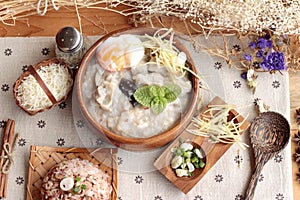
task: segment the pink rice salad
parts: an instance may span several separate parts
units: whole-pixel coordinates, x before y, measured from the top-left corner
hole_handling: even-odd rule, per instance
[[[70,160],[64,161],[56,165],[50,169],[46,175],[43,180],[41,191],[42,196],[42,200],[105,200],[109,200],[112,192],[112,187],[109,181],[109,176],[103,172],[93,164],[86,160],[82,160],[77,158]],[[74,186],[70,189],[66,191],[62,189],[60,184],[62,180],[71,177],[74,184]]]

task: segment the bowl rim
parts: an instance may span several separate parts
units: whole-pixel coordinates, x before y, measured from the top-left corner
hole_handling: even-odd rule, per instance
[[[181,124],[187,127],[196,109],[200,91],[198,78],[192,76],[191,80],[192,84],[192,101],[190,101],[186,110],[178,121],[174,123],[172,127],[161,133],[150,137],[142,138],[127,137],[113,132],[107,129],[97,122],[84,104],[84,99],[82,89],[82,84],[86,71],[88,65],[92,58],[93,58],[98,47],[100,45],[106,40],[111,37],[126,34],[135,34],[139,35],[144,34],[153,34],[162,28],[138,27],[140,28],[130,27],[116,30],[109,33],[105,35],[96,41],[88,50],[83,57],[79,65],[78,70],[76,75],[75,84],[76,97],[78,101],[81,112],[89,123],[95,128],[99,131],[103,133],[111,142],[117,141],[129,145],[138,145],[142,142],[145,144],[150,143],[154,143],[159,142],[163,138],[168,137],[172,137],[174,131],[178,132],[173,139],[177,137],[180,133],[179,131],[182,129]],[[174,41],[176,42],[175,47],[184,52],[187,56],[187,60],[193,72],[197,73],[197,69],[191,57],[189,52],[183,44],[177,40],[175,36],[180,35],[174,31],[175,33]]]

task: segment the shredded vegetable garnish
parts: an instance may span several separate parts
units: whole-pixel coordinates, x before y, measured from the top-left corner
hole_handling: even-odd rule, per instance
[[[230,120],[230,111],[234,109],[236,106],[225,104],[227,105],[210,105],[207,110],[198,117],[192,119],[193,124],[196,129],[188,130],[188,131],[193,134],[209,138],[212,143],[236,143],[243,149],[249,146],[243,142],[241,138],[241,135],[244,131],[241,126],[245,122],[246,118],[243,121],[239,122],[236,119],[240,115],[234,116]]]
[[[48,66],[44,66],[37,70],[37,72],[57,101],[60,101],[70,90],[73,84],[73,79],[67,68],[62,66],[58,64],[51,64]],[[23,79],[17,90],[17,98],[21,105],[28,110],[38,110],[46,108],[52,105],[50,100],[44,91],[36,80],[31,74]]]
[[[190,73],[194,76],[200,80],[200,76],[190,69],[187,62],[186,54],[177,49],[174,44],[174,33],[172,28],[170,29],[163,28],[159,30],[152,36],[147,35],[141,37],[144,38],[143,45],[146,49],[147,48],[151,50],[151,55],[154,56],[156,64],[159,65],[165,66],[171,73],[176,75],[179,76],[185,76],[187,71],[188,72]],[[159,34],[163,31],[167,31],[161,35]]]

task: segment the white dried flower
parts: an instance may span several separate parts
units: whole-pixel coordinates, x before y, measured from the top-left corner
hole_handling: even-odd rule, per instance
[[[258,99],[257,102],[256,101],[259,111],[259,113],[261,113],[269,111],[269,106],[264,103],[261,99]]]

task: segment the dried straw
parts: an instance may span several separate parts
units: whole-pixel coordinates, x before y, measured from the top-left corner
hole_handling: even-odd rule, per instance
[[[300,36],[281,37],[272,33],[274,32],[264,30],[262,33],[258,33],[251,31],[244,33],[237,31],[233,31],[229,33],[218,31],[206,38],[208,40],[204,43],[200,42],[196,40],[193,40],[193,44],[195,48],[205,52],[212,56],[219,57],[225,60],[228,66],[242,71],[246,71],[251,68],[259,72],[264,71],[260,68],[256,69],[252,66],[252,62],[248,62],[244,59],[244,55],[250,53],[248,52],[252,50],[249,47],[249,42],[258,37],[264,36],[266,34],[270,35],[271,37],[275,37],[277,42],[273,44],[273,49],[283,53],[285,57],[285,62],[288,67],[288,70],[300,70]],[[239,51],[234,49],[234,44],[240,47]],[[233,39],[235,39],[235,43],[233,43]],[[200,33],[198,29],[197,32]],[[271,71],[272,73],[276,71]]]
[[[81,32],[81,16],[79,12],[81,8],[104,10],[118,13],[124,16],[130,16],[129,23],[137,26],[148,22],[152,26],[152,20],[155,19],[164,27],[165,27],[159,17],[172,16],[184,22],[187,29],[204,34],[207,37],[213,33],[218,33],[221,31],[233,32],[241,35],[249,33],[258,34],[265,30],[269,30],[276,34],[283,35],[281,34],[293,35],[300,34],[300,2],[297,0],[200,0],[162,0],[158,1],[142,0],[0,0],[0,19],[3,24],[14,26],[17,20],[23,19],[28,16],[36,14],[43,15],[49,10],[57,10],[61,7],[74,8],[77,15],[79,26]],[[292,69],[299,69],[299,50],[293,47],[299,46],[300,41],[300,37],[295,37],[291,44],[295,46],[286,50],[291,68]],[[219,53],[230,65],[232,61],[228,58],[230,53],[224,48],[224,52]],[[106,30],[100,19],[101,29]],[[212,54],[217,53],[212,50]]]
[[[41,15],[45,15],[48,9],[53,9],[57,10],[61,7],[75,7],[78,14],[78,9],[82,8],[101,9],[112,11],[125,16],[133,15],[140,16],[134,20],[143,21],[149,21],[149,19],[161,16],[174,16],[183,20],[187,20],[196,25],[202,30],[217,30],[221,29],[242,31],[247,31],[251,30],[259,32],[265,29],[274,29],[277,34],[300,34],[300,29],[299,25],[300,19],[300,2],[296,0],[246,0],[242,1],[238,0],[177,0],[172,1],[168,0],[153,1],[145,0],[64,0],[0,0],[0,19],[5,24],[11,25],[15,24],[15,20],[37,13]],[[119,6],[123,6],[121,10]]]

